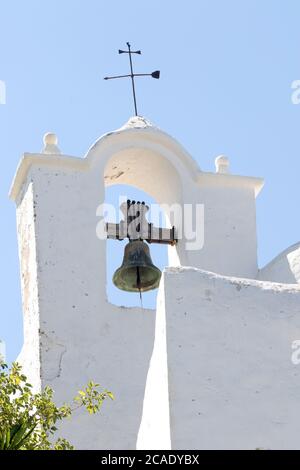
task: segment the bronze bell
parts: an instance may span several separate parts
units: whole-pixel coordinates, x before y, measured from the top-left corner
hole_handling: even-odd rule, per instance
[[[152,262],[148,245],[143,240],[132,240],[125,247],[124,256],[122,264],[115,272],[113,278],[113,282],[119,289],[131,292],[145,292],[157,288],[161,277],[161,271]]]

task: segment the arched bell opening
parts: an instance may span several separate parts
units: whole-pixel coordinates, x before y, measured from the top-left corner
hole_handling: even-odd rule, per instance
[[[126,202],[127,200],[144,202],[150,207],[146,217],[148,221],[163,228],[167,228],[168,224],[165,214],[155,199],[148,194],[133,186],[114,184],[116,185],[106,187],[105,194],[105,202],[108,208],[104,218],[108,222],[119,223],[123,216],[122,212],[118,210],[121,202]],[[129,243],[128,239],[118,240],[108,239],[106,242],[106,280],[107,298],[109,302],[117,305],[129,307],[141,306],[141,300],[138,292],[127,292],[116,287],[113,282],[113,277],[116,271],[121,265],[123,260],[125,247]],[[143,242],[149,247],[150,255],[153,265],[162,271],[165,267],[169,265],[168,256],[168,246],[161,244]],[[144,308],[156,309],[156,301],[157,289],[142,292],[142,304]],[[111,220],[114,214],[113,207],[115,210],[115,220]]]
[[[119,215],[120,195],[123,203],[126,199],[143,202],[151,208],[146,215],[147,222],[153,223],[154,228],[166,228],[166,233],[170,232],[174,224],[172,208],[176,205],[182,207],[182,179],[179,173],[178,163],[172,153],[155,142],[144,140],[136,141],[134,135],[130,135],[131,139],[127,138],[123,145],[113,147],[111,152],[106,153],[106,161],[104,169],[104,183],[106,195],[105,202],[112,203]],[[128,240],[123,241],[115,240],[107,240],[106,257],[107,261],[107,298],[112,303],[129,306],[135,306],[140,305],[139,294],[125,292],[115,287],[112,280],[115,271],[122,263],[125,247]],[[161,271],[167,266],[176,266],[180,265],[178,245],[158,243],[156,241],[148,245],[153,262]],[[156,308],[156,290],[142,293],[144,307]],[[107,222],[119,223],[120,216],[117,221],[107,220]]]

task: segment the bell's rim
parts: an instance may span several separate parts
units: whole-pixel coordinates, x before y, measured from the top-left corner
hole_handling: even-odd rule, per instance
[[[127,268],[122,267],[122,266],[118,268],[115,272],[113,276],[113,282],[116,287],[121,290],[129,292],[137,292],[135,293],[143,292],[147,292],[158,288],[159,286],[160,281],[162,273],[160,269],[154,265],[148,266],[147,269],[149,269],[158,275],[156,281],[150,285],[148,286],[135,287],[135,286],[130,287],[129,285],[124,282],[122,282],[122,278],[126,276],[126,272],[130,272],[128,271],[134,268],[131,267]],[[122,276],[119,275],[122,273]]]

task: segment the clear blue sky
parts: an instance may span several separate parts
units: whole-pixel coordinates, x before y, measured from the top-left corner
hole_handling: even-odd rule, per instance
[[[130,41],[133,47],[141,49],[143,55],[135,59],[136,72],[150,72],[161,69],[161,80],[140,79],[136,86],[140,113],[177,138],[193,156],[203,170],[214,171],[214,158],[222,152],[230,157],[232,173],[265,177],[266,185],[257,202],[259,264],[263,265],[286,247],[300,239],[299,197],[300,151],[299,129],[300,107],[291,103],[291,82],[300,78],[300,2],[296,0],[184,0],[119,1],[85,0],[0,0],[0,79],[5,81],[7,89],[7,104],[0,105],[1,211],[1,305],[0,338],[6,341],[8,361],[16,358],[22,343],[22,321],[14,204],[8,200],[7,193],[21,154],[25,151],[39,151],[42,146],[42,135],[49,130],[58,134],[62,152],[80,157],[100,135],[121,126],[133,114],[130,85],[128,81],[106,82],[101,78],[108,74],[128,73],[127,57],[118,55],[116,51]],[[121,259],[114,259],[115,266]]]

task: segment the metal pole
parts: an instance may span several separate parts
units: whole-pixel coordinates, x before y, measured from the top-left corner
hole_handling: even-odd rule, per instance
[[[131,54],[130,44],[128,41],[127,44],[129,52],[130,65],[131,71],[131,77],[132,85],[133,95],[134,101],[135,115],[138,116],[136,100],[135,89],[134,76],[133,72],[133,68]]]

